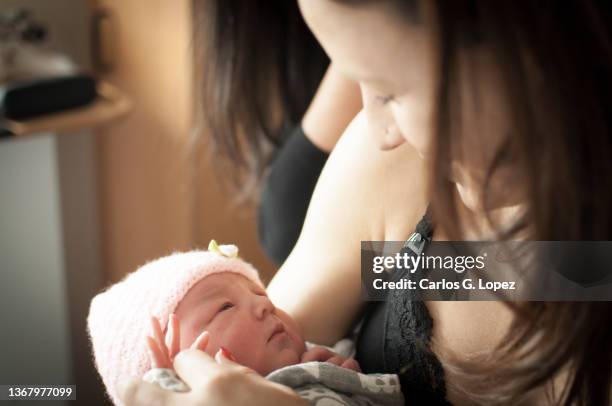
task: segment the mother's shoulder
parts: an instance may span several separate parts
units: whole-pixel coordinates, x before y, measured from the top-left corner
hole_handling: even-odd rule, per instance
[[[426,186],[426,166],[413,147],[407,143],[389,151],[381,151],[377,144],[376,139],[369,129],[364,115],[360,112],[349,126],[333,150],[320,178],[321,188],[342,187],[352,204],[358,205],[360,212],[367,216],[370,223],[371,239],[383,239],[390,240],[407,238],[427,207]]]

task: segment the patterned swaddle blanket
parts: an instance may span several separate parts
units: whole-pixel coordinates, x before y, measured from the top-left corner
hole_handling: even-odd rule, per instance
[[[397,375],[389,374],[363,374],[328,363],[318,362],[310,362],[288,366],[272,372],[265,378],[274,382],[290,387],[303,398],[309,401],[312,406],[397,406],[405,403]]]
[[[363,374],[328,363],[320,362],[310,362],[285,367],[272,372],[265,379],[290,387],[300,396],[308,401],[312,406],[394,406],[403,405],[404,401],[397,375],[387,374]],[[153,369],[145,373],[144,380],[158,385],[164,389],[179,392],[184,392],[189,390],[174,371],[169,369]]]

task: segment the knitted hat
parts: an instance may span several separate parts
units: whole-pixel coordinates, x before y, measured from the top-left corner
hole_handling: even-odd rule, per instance
[[[237,248],[233,246],[217,246],[213,239],[207,251],[196,251],[173,254],[148,263],[92,299],[88,320],[88,328],[96,365],[108,392],[115,404],[120,405],[118,385],[133,376],[142,376],[151,368],[146,341],[146,336],[150,335],[150,316],[156,316],[160,321],[161,326],[164,331],[170,316],[187,293],[195,284],[210,275],[223,272],[232,272],[243,276],[263,288],[257,272],[251,265],[237,257]]]

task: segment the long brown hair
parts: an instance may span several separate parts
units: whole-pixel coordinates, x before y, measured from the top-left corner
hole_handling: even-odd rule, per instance
[[[196,136],[211,142],[214,163],[225,168],[230,184],[244,191],[258,181],[265,170],[274,151],[284,141],[281,137],[283,130],[299,124],[323,76],[329,60],[303,20],[296,1],[276,0],[259,1],[245,0],[192,0],[194,34],[193,38],[195,89]]]
[[[454,0],[436,2],[441,80],[438,88],[435,147],[430,182],[432,213],[437,222],[445,225],[452,238],[460,239],[464,225],[457,221],[459,204],[453,187],[444,177],[455,146],[462,142],[457,120],[460,116],[460,56],[474,46],[484,46],[493,54],[500,72],[512,122],[516,129],[507,138],[488,171],[490,179],[507,153],[513,150],[513,161],[526,189],[527,211],[515,229],[499,233],[501,239],[510,239],[527,226],[532,240],[612,240],[612,18],[604,1]],[[463,365],[463,371],[477,371],[478,384],[471,387],[477,392],[475,398],[485,403],[517,403],[526,398],[538,387],[553,380],[562,370],[567,372],[564,390],[554,398],[564,404],[609,405],[612,368],[612,304],[608,302],[526,302],[510,304],[516,316],[507,336],[486,365]],[[486,187],[482,198],[486,208],[487,194]]]

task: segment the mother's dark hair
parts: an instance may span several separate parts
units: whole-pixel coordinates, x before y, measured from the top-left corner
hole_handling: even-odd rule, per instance
[[[194,34],[195,94],[196,135],[204,135],[210,140],[215,163],[226,168],[230,183],[239,188],[251,190],[265,170],[274,151],[283,141],[284,130],[299,124],[314,94],[330,61],[304,22],[296,1],[278,0],[255,1],[249,0],[192,0]]]
[[[462,231],[470,222],[459,222],[457,192],[445,175],[451,158],[462,159],[457,154],[462,141],[461,80],[467,80],[460,63],[479,49],[484,49],[493,56],[502,79],[500,91],[505,96],[513,129],[500,149],[488,171],[488,180],[505,160],[511,160],[524,184],[528,210],[512,230],[499,231],[499,239],[510,239],[525,231],[534,240],[612,240],[612,21],[609,3],[590,0],[577,1],[489,0],[435,1],[436,33],[440,76],[437,94],[434,149],[429,182],[433,218],[447,230],[452,238],[461,239]],[[506,338],[487,362],[456,365],[465,377],[465,389],[483,403],[517,403],[532,394],[534,389],[552,381],[562,371],[567,372],[564,390],[553,398],[565,404],[610,405],[612,358],[612,304],[608,302],[526,302],[509,304],[516,316]],[[387,4],[400,9],[410,24],[418,23],[423,2],[388,0]],[[361,5],[366,0],[336,0]],[[473,74],[469,79],[478,86],[478,78]],[[482,201],[487,207],[487,187]],[[486,145],[486,134],[482,134],[482,143]]]

